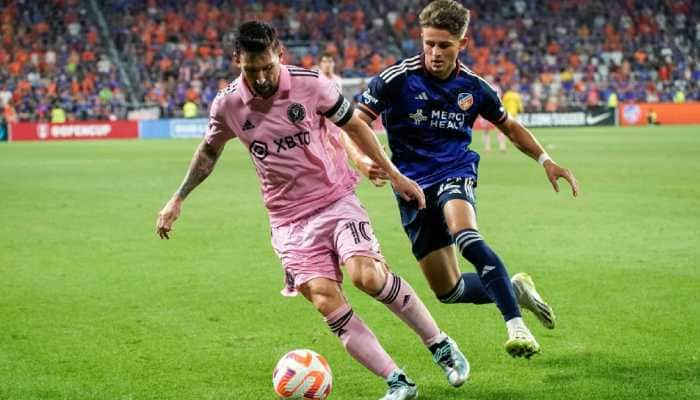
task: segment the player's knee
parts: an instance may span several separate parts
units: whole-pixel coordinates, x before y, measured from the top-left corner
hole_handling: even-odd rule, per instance
[[[366,293],[371,295],[375,295],[381,291],[384,286],[386,279],[386,275],[381,264],[375,260],[368,258],[363,258],[356,263],[351,274],[351,280],[356,287]]]
[[[302,286],[302,292],[305,296],[321,314],[328,315],[339,307],[344,303],[344,300],[336,285],[328,284],[320,284],[314,283],[312,284],[307,284]]]

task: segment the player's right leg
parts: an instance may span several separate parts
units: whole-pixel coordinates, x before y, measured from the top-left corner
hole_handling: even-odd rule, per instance
[[[340,202],[338,212],[342,219],[338,224],[334,236],[335,250],[355,286],[384,304],[420,337],[427,349],[431,351],[436,362],[444,371],[450,384],[454,386],[460,386],[467,380],[469,372],[468,362],[455,343],[448,338],[438,327],[433,318],[418,295],[407,281],[389,270],[380,251],[378,242],[366,212],[354,195]]]
[[[458,387],[465,383],[469,377],[470,367],[468,361],[454,341],[441,331],[422,301],[408,282],[389,270],[384,263],[370,257],[354,256],[346,260],[345,264],[350,277],[358,288],[383,303],[419,336],[428,350],[432,353],[434,362],[443,370],[450,385]]]
[[[462,255],[473,264],[479,273],[475,274],[461,274],[457,262],[452,244],[454,240],[452,235],[456,228],[458,233],[476,229],[476,219],[474,210],[471,205],[474,201],[471,181],[463,178],[453,178],[425,190],[427,207],[423,210],[414,211],[399,201],[404,228],[411,241],[414,255],[419,262],[432,289],[443,303],[496,303],[506,322],[509,338],[505,346],[509,354],[527,357],[539,351],[539,346],[523,322],[507,271],[496,255],[481,242],[468,252]],[[456,201],[470,208],[443,214],[444,210],[450,208]],[[447,218],[457,214],[461,219]],[[530,334],[525,338],[524,333]]]
[[[392,400],[408,400],[417,398],[417,387],[396,364],[386,352],[373,333],[355,313],[347,302],[343,294],[339,283],[326,278],[315,278],[301,285],[299,289],[302,293],[324,317],[330,329],[341,341],[347,352],[358,362],[377,375],[385,379],[391,387],[383,399]]]

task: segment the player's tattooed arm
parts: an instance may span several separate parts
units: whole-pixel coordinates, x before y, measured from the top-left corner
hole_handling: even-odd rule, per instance
[[[202,141],[195,152],[186,175],[180,187],[176,191],[175,195],[181,199],[185,199],[189,193],[205,180],[212,172],[221,153],[222,148],[216,148],[204,141]]]
[[[210,175],[214,168],[224,146],[217,147],[210,145],[204,140],[198,147],[195,153],[184,181],[175,193],[159,213],[156,225],[156,231],[161,239],[168,239],[174,223],[180,215],[182,203],[187,195]]]

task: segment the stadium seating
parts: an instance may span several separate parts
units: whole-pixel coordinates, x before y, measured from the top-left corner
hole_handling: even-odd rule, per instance
[[[239,73],[231,60],[234,27],[243,20],[259,19],[274,25],[286,46],[286,62],[312,68],[324,51],[337,55],[338,73],[344,77],[370,77],[398,59],[421,52],[417,10],[428,1],[398,0],[371,1],[271,0],[152,0],[144,1],[122,0],[107,2],[68,0],[27,2],[8,0],[0,11],[0,103],[3,120],[48,121],[53,108],[64,108],[68,119],[124,119],[128,109],[149,105],[158,107],[163,118],[181,116],[183,103],[189,101],[198,105],[199,115],[204,115],[217,91]],[[689,0],[627,0],[613,3],[595,0],[502,1],[475,0],[463,2],[472,10],[469,50],[462,59],[475,72],[500,85],[503,90],[514,87],[522,93],[528,110],[567,110],[602,104],[613,91],[621,101],[648,101],[700,100],[700,3]]]

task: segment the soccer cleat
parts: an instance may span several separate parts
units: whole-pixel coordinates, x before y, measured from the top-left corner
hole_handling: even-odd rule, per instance
[[[400,369],[396,369],[387,379],[387,383],[389,387],[384,397],[379,400],[410,400],[418,398],[418,392],[416,384],[406,376],[406,374]]]
[[[451,386],[458,387],[465,383],[469,379],[470,367],[469,362],[460,350],[457,344],[449,337],[448,337],[441,342],[437,344],[433,352],[433,359],[436,364],[442,368],[447,378],[448,382]]]
[[[506,341],[505,346],[506,351],[513,357],[524,357],[528,359],[534,355],[540,352],[540,347],[532,334],[524,324],[521,323],[514,327],[508,326],[508,335],[509,339]]]
[[[544,301],[536,290],[535,285],[530,275],[526,273],[517,273],[510,279],[518,302],[520,306],[532,312],[546,329],[554,329],[555,325],[555,316],[551,307]]]

